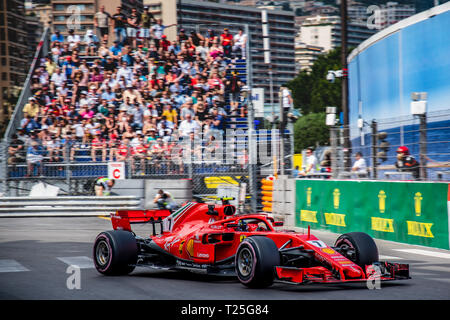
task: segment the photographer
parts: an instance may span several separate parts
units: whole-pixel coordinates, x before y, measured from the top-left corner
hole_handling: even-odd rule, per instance
[[[163,191],[165,190],[160,189],[156,195],[153,201],[157,205],[160,210],[166,209],[172,211],[176,210],[179,206],[175,203],[170,193]]]

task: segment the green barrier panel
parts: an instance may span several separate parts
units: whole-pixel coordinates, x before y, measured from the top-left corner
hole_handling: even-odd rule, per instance
[[[449,249],[449,224],[447,202],[447,195],[449,191],[448,183],[383,182],[373,181],[346,181],[312,180],[296,180],[296,211],[295,222],[296,226],[328,230],[337,233],[343,233],[357,231],[365,232],[376,238],[412,244]]]

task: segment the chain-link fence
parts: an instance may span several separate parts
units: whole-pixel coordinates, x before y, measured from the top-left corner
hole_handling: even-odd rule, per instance
[[[409,180],[432,181],[449,180],[450,176],[450,110],[442,110],[423,115],[409,116],[373,120],[369,122],[360,121],[359,127],[350,127],[351,148],[347,150],[343,147],[345,138],[343,127],[330,127],[330,148],[318,155],[320,163],[321,172],[325,178],[358,178],[396,180]]]
[[[258,189],[262,177],[276,173],[283,167],[288,175],[292,166],[292,153],[289,135],[284,144],[277,130],[256,130],[253,136],[256,141],[256,156],[252,159],[249,155],[249,141],[248,130],[238,129],[236,130],[227,130],[225,135],[209,135],[205,137],[194,135],[177,140],[152,140],[140,135],[126,143],[104,139],[92,140],[88,142],[67,135],[60,140],[17,137],[5,140],[5,150],[4,179],[6,186],[5,191],[10,195],[19,195],[27,192],[36,181],[58,184],[62,192],[69,195],[91,194],[93,182],[99,177],[108,176],[108,165],[112,162],[123,162],[125,166],[125,176],[129,179],[191,179],[193,183],[193,194],[202,197],[215,195],[219,186],[228,185],[240,187],[245,183],[247,197],[251,197],[250,182],[250,169],[255,168],[254,183]],[[281,160],[281,147],[284,147],[285,161]]]

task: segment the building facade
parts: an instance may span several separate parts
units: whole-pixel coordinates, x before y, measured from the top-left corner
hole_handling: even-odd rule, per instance
[[[305,44],[324,48],[324,52],[327,52],[341,45],[341,31],[340,16],[314,16],[306,19],[304,21],[300,27],[300,41]],[[347,47],[355,47],[378,31],[374,29],[369,29],[365,23],[353,21],[348,23],[347,28]]]
[[[416,9],[414,5],[408,4],[399,4],[395,2],[387,2],[386,4],[366,6],[359,4],[349,5],[348,10],[348,16],[350,20],[355,22],[366,23],[368,27],[372,29],[381,30],[401,20],[408,18],[416,13]]]
[[[380,5],[379,8],[374,8],[374,13],[373,13],[375,29],[379,30],[383,29],[415,14],[416,12],[414,5],[401,5],[396,2],[388,2],[384,5]]]
[[[258,8],[209,2],[186,0],[144,0],[144,5],[148,5],[156,17],[162,18],[164,25],[177,24],[177,28],[169,28],[166,33],[169,39],[174,40],[177,32],[181,27],[188,32],[194,30],[204,34],[210,28],[220,34],[224,27],[228,27],[233,35],[237,32],[239,27],[248,26],[250,34],[250,50],[253,87],[264,88],[266,102],[271,101],[270,94],[269,65],[264,63],[264,58],[262,28],[262,19],[261,15],[262,9]],[[296,31],[293,11],[267,10],[270,42],[271,64],[273,75],[273,82],[274,102],[278,102],[278,91],[280,86],[293,79],[296,75],[295,64],[295,37]]]
[[[28,45],[27,24],[24,8],[24,0],[0,0],[0,96],[0,125],[2,132],[8,122],[20,93],[24,82],[25,82],[33,52],[30,52]]]
[[[295,45],[295,52],[296,70],[297,72],[304,71],[310,72],[315,61],[324,51],[324,48],[319,46],[309,45],[298,41]]]
[[[122,7],[125,13],[131,12],[131,8],[137,8],[140,13],[143,7],[142,0],[51,0],[51,24],[53,32],[57,30],[64,36],[68,36],[68,30],[73,29],[75,34],[84,35],[88,29],[95,30],[94,25],[94,19],[95,13],[99,11],[99,9],[103,4],[105,7],[105,11],[112,15],[115,13],[118,6]],[[110,30],[110,34],[112,34],[112,30]]]

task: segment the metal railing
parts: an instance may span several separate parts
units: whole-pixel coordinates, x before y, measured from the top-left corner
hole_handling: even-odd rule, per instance
[[[39,197],[2,197],[0,203],[0,217],[19,217],[42,216],[90,216],[107,215],[118,210],[137,210],[141,209],[141,199],[134,196],[117,196],[99,197],[95,196],[89,197],[72,197],[68,196],[48,197],[41,196]]]
[[[322,148],[321,152],[315,152],[320,164],[320,170],[313,177],[346,179],[348,178],[388,180],[403,180],[436,181],[450,180],[450,110],[442,110],[428,113],[422,116],[407,116],[375,120],[368,122],[359,127],[350,127],[352,145],[350,154],[345,152],[343,147],[344,131],[342,127],[330,127],[330,148]],[[356,159],[356,153],[360,153],[366,162],[367,172],[362,174],[352,171],[352,167],[346,167],[345,163],[355,164]],[[397,149],[402,146],[407,147],[409,151],[408,158],[399,159]]]
[[[50,29],[46,28],[43,33],[36,49],[31,66],[19,97],[8,125],[3,139],[0,143],[0,151],[5,155],[7,154],[8,146],[8,141],[20,126],[20,123],[23,118],[23,109],[28,100],[32,96],[31,87],[32,77],[35,70],[39,63],[41,58],[49,52]],[[6,182],[8,172],[6,156],[0,159],[0,193],[2,194],[7,193]]]

